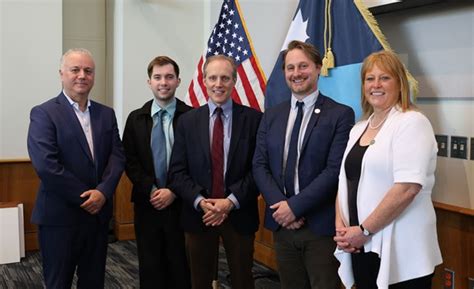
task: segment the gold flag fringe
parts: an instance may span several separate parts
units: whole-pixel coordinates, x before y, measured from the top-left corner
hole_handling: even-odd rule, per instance
[[[322,60],[321,75],[324,76],[329,76],[329,69],[335,67],[335,58],[331,48],[332,39],[331,4],[331,0],[325,0],[325,10],[324,15],[325,13],[324,34],[324,56]]]
[[[354,3],[377,39],[381,44],[384,49],[388,51],[394,52],[388,43],[386,38],[381,31],[377,22],[375,18],[365,5],[361,0],[354,0]],[[406,67],[405,67],[410,85],[411,89],[413,93],[414,101],[419,92],[418,82],[411,74]]]

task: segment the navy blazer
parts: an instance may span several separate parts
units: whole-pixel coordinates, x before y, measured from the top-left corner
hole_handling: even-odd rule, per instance
[[[150,202],[150,194],[153,184],[155,184],[155,175],[152,151],[150,146],[151,140],[151,135],[153,124],[153,120],[151,116],[151,107],[154,100],[150,100],[140,108],[131,112],[127,120],[123,135],[123,143],[127,159],[126,166],[126,172],[133,185],[131,200],[136,204],[142,205],[153,208]],[[176,134],[177,121],[182,114],[192,109],[183,102],[176,98],[176,108],[173,120],[173,129]]]
[[[268,207],[280,201],[287,200],[289,206],[297,219],[304,217],[305,222],[316,235],[335,235],[335,201],[337,190],[338,176],[343,154],[348,140],[349,132],[354,123],[354,112],[350,107],[338,103],[320,93],[305,132],[299,159],[299,185],[300,193],[288,199],[284,192],[284,176],[283,165],[285,138],[287,124],[291,103],[287,101],[267,110],[264,115],[257,134],[257,146],[254,157],[253,164],[254,178],[266,202],[265,219],[265,227],[273,231],[278,230],[280,225],[272,218],[273,211]],[[315,113],[318,108],[320,113]]]
[[[112,215],[113,195],[125,166],[125,158],[119,136],[116,119],[113,109],[92,101],[89,108],[94,148],[94,160],[89,148],[86,137],[72,107],[62,92],[60,95],[32,109],[30,115],[30,124],[28,134],[28,151],[33,165],[41,181],[32,215],[32,223],[44,225],[72,225],[85,222],[92,222],[98,219],[102,222],[107,222]],[[79,206],[85,201],[80,196],[84,191],[96,189],[102,192],[106,198],[106,202],[98,215],[91,215]]]
[[[178,122],[169,171],[172,190],[183,199],[181,218],[184,230],[190,232],[203,232],[206,228],[202,221],[203,212],[195,209],[193,205],[196,198],[199,194],[209,199],[212,186],[212,169],[209,132],[209,108],[207,104],[183,115]],[[257,198],[259,194],[252,175],[252,160],[255,147],[257,129],[261,118],[261,113],[253,109],[238,104],[234,102],[232,112],[232,132],[227,161],[227,167],[225,177],[225,195],[234,194],[240,204],[240,208],[231,210],[228,218],[233,227],[242,234],[252,234],[258,230],[258,213]]]

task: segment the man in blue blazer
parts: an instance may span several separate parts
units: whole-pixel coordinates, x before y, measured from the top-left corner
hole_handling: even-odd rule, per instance
[[[267,110],[262,119],[257,136],[257,145],[253,162],[254,178],[266,201],[265,220],[265,227],[273,231],[278,268],[283,289],[330,288],[339,288],[339,281],[337,275],[337,262],[333,256],[335,245],[331,237],[335,235],[335,201],[340,165],[350,130],[354,122],[354,113],[352,109],[336,102],[318,91],[317,85],[322,63],[320,55],[314,46],[300,41],[292,41],[283,55],[283,67],[287,84],[292,92],[291,100],[280,104]]]
[[[31,221],[39,225],[39,242],[42,255],[44,280],[47,288],[71,288],[73,276],[77,268],[77,288],[104,288],[104,282],[108,224],[112,215],[113,197],[116,187],[124,169],[125,159],[119,136],[115,115],[112,109],[88,99],[89,93],[94,84],[95,66],[92,56],[88,50],[78,48],[67,51],[61,58],[60,74],[63,90],[58,96],[40,105],[36,106],[31,110],[28,137],[28,150],[33,165],[41,181]]]
[[[228,261],[231,277],[232,289],[251,289],[255,287],[251,270],[253,265],[253,241],[259,224],[257,203],[258,191],[254,182],[251,170],[257,130],[262,114],[255,110],[238,104],[232,101],[231,94],[237,79],[237,70],[232,59],[222,55],[208,57],[204,66],[204,81],[209,98],[208,103],[181,116],[178,122],[170,166],[171,189],[183,199],[181,218],[184,229],[191,273],[192,289],[209,289],[213,280],[218,256],[219,237],[222,238]]]

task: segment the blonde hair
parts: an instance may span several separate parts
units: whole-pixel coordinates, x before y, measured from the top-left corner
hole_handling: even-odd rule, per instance
[[[206,78],[207,74],[207,67],[209,64],[210,63],[217,60],[222,60],[226,61],[231,65],[232,69],[232,76],[234,81],[238,80],[237,79],[237,67],[235,62],[233,59],[233,58],[220,54],[216,55],[213,55],[207,58],[203,66],[203,77]]]
[[[416,106],[411,102],[410,87],[408,81],[407,71],[403,64],[395,53],[385,50],[375,52],[366,57],[361,68],[361,78],[362,84],[361,103],[363,114],[363,119],[368,118],[373,112],[373,108],[368,102],[365,97],[364,90],[365,76],[375,65],[379,68],[395,78],[399,86],[400,92],[397,101],[397,103],[403,112],[410,110],[416,109]]]

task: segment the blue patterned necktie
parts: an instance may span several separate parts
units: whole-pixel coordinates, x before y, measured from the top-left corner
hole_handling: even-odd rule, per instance
[[[295,102],[298,109],[291,136],[290,142],[287,159],[285,174],[285,180],[286,196],[290,197],[295,195],[295,186],[294,182],[295,176],[297,159],[298,145],[299,133],[302,121],[303,115],[303,108],[304,102]]]
[[[153,154],[154,165],[155,171],[156,185],[161,188],[166,186],[167,176],[167,156],[166,141],[164,132],[163,127],[163,120],[166,114],[166,110],[161,110],[154,114],[154,124],[151,135],[151,147]]]

